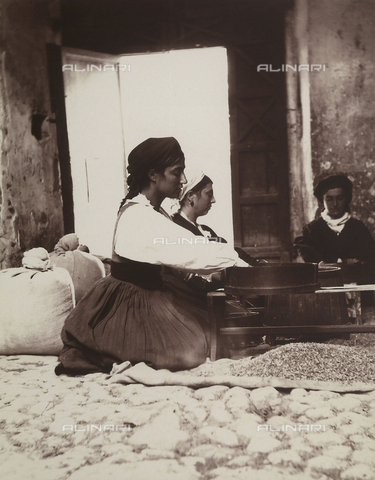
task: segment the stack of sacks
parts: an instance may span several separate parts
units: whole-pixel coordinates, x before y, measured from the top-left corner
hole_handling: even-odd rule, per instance
[[[92,285],[105,276],[105,271],[103,263],[95,256],[87,252],[87,247],[79,246],[79,240],[76,234],[72,233],[61,238],[54,248],[54,252],[50,253],[50,257],[51,265],[64,268],[68,271],[73,281],[75,292],[75,300],[77,304],[92,286]]]
[[[65,319],[74,307],[74,287],[69,274],[64,268],[49,268],[50,261],[48,252],[43,248],[35,248],[24,253],[22,267],[6,269],[0,272],[0,354],[10,355],[15,354],[58,355],[62,347],[61,332]]]

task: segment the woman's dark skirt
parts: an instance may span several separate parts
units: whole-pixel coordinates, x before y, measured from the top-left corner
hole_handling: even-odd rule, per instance
[[[195,297],[182,281],[172,275],[166,275],[163,279],[163,289],[150,290],[119,280],[109,275],[94,285],[66,319],[62,332],[64,346],[59,358],[61,362],[56,369],[56,374],[64,373],[73,375],[91,373],[100,371],[109,372],[113,364],[129,361],[133,364],[143,362],[157,369],[181,370],[195,367],[205,362],[208,355],[207,328],[207,313],[204,300]]]

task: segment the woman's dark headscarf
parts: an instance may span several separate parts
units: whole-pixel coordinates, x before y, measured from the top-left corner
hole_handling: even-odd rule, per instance
[[[150,180],[148,176],[149,171],[153,169],[158,172],[163,172],[168,166],[172,166],[181,159],[184,159],[184,154],[177,140],[173,137],[166,137],[162,138],[150,138],[141,143],[131,151],[128,157],[128,165],[127,169],[129,174],[127,178],[129,189],[128,193],[121,203],[120,209],[127,199],[131,199],[137,195],[149,184]]]
[[[321,180],[317,185],[314,190],[314,196],[318,199],[319,203],[323,203],[323,197],[326,192],[331,189],[337,188],[341,188],[344,192],[347,208],[352,200],[352,190],[353,184],[346,175],[340,174],[338,175],[332,175]]]

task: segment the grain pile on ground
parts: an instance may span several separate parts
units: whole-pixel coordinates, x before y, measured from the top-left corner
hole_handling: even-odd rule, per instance
[[[281,346],[254,359],[245,358],[239,361],[234,365],[229,366],[229,374],[235,376],[246,376],[275,377],[293,380],[312,380],[341,382],[347,384],[356,382],[373,383],[375,379],[375,354],[359,348],[340,345],[309,343],[295,343]]]
[[[343,345],[348,346],[353,346],[365,348],[375,353],[375,334],[371,333],[356,333],[350,335],[350,339],[332,338],[324,342],[327,344]]]

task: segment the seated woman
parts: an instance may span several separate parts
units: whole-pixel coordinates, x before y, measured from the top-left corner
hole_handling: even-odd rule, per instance
[[[187,295],[179,295],[177,290],[163,281],[162,274],[165,267],[174,268],[188,272],[213,273],[233,265],[247,266],[229,245],[196,242],[180,245],[177,239],[186,236],[186,231],[174,223],[159,206],[166,197],[177,199],[186,180],[184,173],[184,155],[178,142],[172,137],[162,138],[150,138],[133,149],[128,158],[128,178],[129,192],[120,206],[114,236],[111,274],[96,283],[66,319],[62,334],[64,346],[60,355],[60,363],[56,368],[56,373],[81,374],[99,371],[108,372],[114,363],[129,361],[133,364],[144,362],[154,367],[175,370],[191,368],[205,362],[209,352],[206,333],[208,326],[207,311]],[[160,243],[166,237],[168,242]]]
[[[190,231],[196,235],[202,235],[213,241],[227,243],[225,239],[217,235],[209,226],[197,223],[198,218],[207,214],[211,208],[212,204],[216,202],[213,191],[213,183],[211,179],[201,171],[191,177],[183,187],[180,197],[180,208],[178,213],[174,214],[172,218],[174,222]],[[234,247],[240,258],[250,265],[254,266],[265,262],[265,260],[253,258],[242,249],[238,247]]]
[[[313,192],[322,208],[321,216],[304,227],[301,235],[295,239],[295,246],[305,262],[312,262],[322,264],[342,263],[350,265],[362,263],[367,265],[367,279],[373,278],[375,270],[375,242],[368,228],[359,220],[351,217],[349,205],[352,199],[352,182],[344,175],[332,175],[320,181]]]
[[[180,206],[179,211],[172,216],[173,221],[196,235],[204,236],[210,240],[215,242],[228,243],[225,239],[217,235],[212,228],[206,225],[197,223],[198,218],[207,214],[216,200],[214,196],[212,180],[201,171],[192,175],[182,189],[179,202]],[[195,293],[199,297],[205,300],[207,292],[215,290],[223,286],[224,282],[220,274],[202,275],[190,273],[185,276],[185,282]],[[234,247],[240,258],[251,266],[255,266],[267,262],[262,259],[257,259],[251,256],[242,249],[238,247]],[[238,312],[250,314],[245,308],[236,301],[228,298],[226,302],[226,311],[228,314]],[[243,336],[237,338],[237,342],[230,338],[232,346],[244,347],[245,345]],[[251,341],[247,339],[247,346],[261,343],[262,338],[257,336],[252,336]],[[253,306],[248,301],[246,306]],[[238,326],[234,322],[232,326]]]

